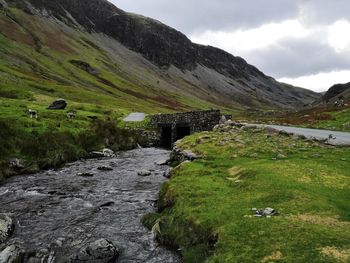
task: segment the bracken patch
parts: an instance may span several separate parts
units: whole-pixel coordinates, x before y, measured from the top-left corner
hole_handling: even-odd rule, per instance
[[[338,227],[350,227],[350,222],[342,221],[334,217],[325,217],[317,215],[307,214],[300,214],[302,215],[292,216],[291,215],[291,219],[294,220],[302,221],[314,224],[329,226]]]
[[[321,249],[321,253],[326,256],[329,257],[333,257],[331,258],[335,259],[340,262],[349,262],[350,258],[350,248],[346,249],[341,249],[334,247],[325,247]]]
[[[268,256],[264,258],[263,258],[261,262],[263,263],[268,262],[273,262],[281,260],[285,257],[283,255],[280,251],[276,251],[278,252],[275,252],[269,256]]]

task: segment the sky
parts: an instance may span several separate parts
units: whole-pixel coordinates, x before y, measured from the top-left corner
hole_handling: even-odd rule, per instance
[[[219,47],[237,56],[243,57],[249,63],[257,67],[265,73],[283,82],[320,92],[325,91],[334,84],[350,82],[350,0],[175,0],[110,0],[118,7],[126,11],[141,14],[158,20],[184,33],[194,42]]]

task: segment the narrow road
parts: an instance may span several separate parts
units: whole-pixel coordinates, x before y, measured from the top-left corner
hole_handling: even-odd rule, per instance
[[[145,113],[141,113],[135,112],[134,113],[130,113],[125,119],[124,117],[124,121],[129,122],[142,122],[145,118]]]
[[[329,139],[329,143],[333,145],[348,146],[350,146],[350,133],[346,132],[332,131],[328,130],[316,129],[302,128],[286,126],[272,125],[263,125],[266,127],[270,127],[276,129],[280,131],[285,131],[289,133],[293,133],[297,135],[303,135],[308,138],[312,138],[322,139],[326,140]]]

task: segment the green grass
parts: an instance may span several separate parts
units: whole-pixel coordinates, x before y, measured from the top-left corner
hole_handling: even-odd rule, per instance
[[[313,125],[315,128],[319,128],[335,130],[344,131],[350,132],[350,108],[348,108],[343,110],[335,112],[328,112],[328,113],[331,117],[331,119],[329,120],[320,121]]]
[[[267,135],[262,132],[235,131],[231,133],[200,133],[183,139],[179,147],[192,150],[201,155],[201,159],[184,165],[176,169],[171,180],[163,186],[160,196],[159,206],[161,211],[160,215],[152,215],[145,217],[144,222],[150,226],[156,221],[160,227],[159,239],[166,244],[180,249],[185,262],[294,262],[342,262],[336,256],[343,257],[343,262],[349,262],[350,242],[350,148],[335,148],[312,142],[306,142],[275,134]],[[271,218],[257,218],[252,216],[251,208],[273,207],[278,210],[279,215]],[[279,154],[286,155],[286,159],[272,160]]]

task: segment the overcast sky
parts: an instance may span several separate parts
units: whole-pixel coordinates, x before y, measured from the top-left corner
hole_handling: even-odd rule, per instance
[[[193,0],[110,0],[118,7],[126,11],[142,14],[156,19],[184,33],[194,42],[219,47],[237,56],[241,56],[251,64],[255,65],[265,73],[281,81],[317,91],[326,91],[332,84],[350,82],[350,0]]]

